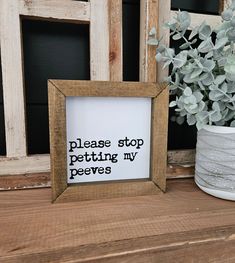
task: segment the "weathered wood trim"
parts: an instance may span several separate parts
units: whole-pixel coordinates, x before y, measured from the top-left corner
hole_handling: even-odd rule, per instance
[[[158,15],[159,1],[151,0],[141,0],[140,3],[140,52],[139,67],[140,69],[139,74],[139,78],[141,82],[156,82],[156,65],[155,54],[156,50],[154,46],[149,46],[147,43],[149,35],[149,31],[150,31],[152,27],[158,28]]]
[[[158,185],[164,192],[166,189],[166,179],[167,157],[167,141],[168,119],[168,86],[159,94],[159,96],[153,100],[152,107],[153,114],[152,121],[152,135],[156,133],[156,138],[152,142],[151,162],[152,166],[152,174],[154,175],[153,180],[157,186]]]
[[[199,14],[195,13],[190,13],[191,17],[191,27],[195,27],[199,25],[204,21],[206,21],[208,25],[212,25],[210,26],[215,27],[221,24],[221,17],[218,15]],[[172,19],[175,15],[176,15],[177,11],[171,11],[170,15]]]
[[[3,190],[15,190],[24,189],[41,188],[50,187],[51,183],[50,177],[50,173],[49,172],[45,172],[43,173],[29,173],[14,175],[8,175],[0,176],[0,191]]]
[[[32,173],[50,172],[50,158],[49,154],[43,154],[39,155],[34,155],[25,157],[13,158],[8,158],[6,157],[0,158],[0,176],[7,175],[27,174]]]
[[[196,150],[194,149],[187,149],[185,150],[172,150],[168,151],[168,163],[171,164],[179,164],[177,165],[186,164],[190,164],[195,162],[195,158]]]
[[[165,28],[164,25],[166,22],[170,20],[170,14],[169,10],[171,9],[171,0],[159,0],[159,4],[158,25],[159,23],[158,32],[158,37],[161,38],[162,38],[162,43],[163,43],[167,46],[169,46],[170,38],[170,34],[169,29]],[[157,63],[157,78],[158,82],[164,81],[165,77],[169,76],[168,75],[168,68],[164,69],[163,68],[163,62],[159,63]]]
[[[50,138],[50,156],[51,170],[52,192],[52,201],[54,201],[66,190],[67,186],[67,164],[66,131],[66,99],[64,95],[57,88],[55,84],[49,81],[48,82],[48,96],[49,116]]]
[[[30,0],[32,1],[24,0],[19,0],[19,14],[21,15],[39,19],[46,19],[50,21],[56,20],[72,22],[77,22],[75,23],[84,22],[90,22],[90,3],[88,2],[77,1],[67,0],[68,1],[60,0]]]
[[[122,0],[109,0],[108,2],[109,24],[109,58],[110,76],[110,80],[113,81],[122,81],[123,77],[123,57],[122,30]]]
[[[109,39],[109,27],[108,4],[108,0],[90,0],[91,9],[90,32],[90,80],[110,80],[109,54],[109,46],[110,48]]]
[[[195,166],[193,162],[192,164],[168,164],[167,169],[166,175],[167,179],[177,179],[186,178],[190,178],[194,177],[195,170]]]
[[[75,94],[79,94],[81,96],[87,96],[85,97],[94,96],[101,97],[105,96],[116,97],[132,97],[136,96],[141,97],[149,97],[151,98],[156,97],[165,89],[166,85],[164,84],[151,83],[131,82],[115,82],[99,81],[95,81],[89,82],[91,81],[61,80],[51,80],[49,82],[54,84],[60,92],[66,96],[79,96]]]
[[[3,89],[4,109],[6,144],[7,157],[17,157],[26,156],[27,153],[26,148],[25,108],[24,95],[24,88],[22,55],[21,40],[21,30],[20,19],[18,9],[18,0],[0,0],[0,41],[1,51],[2,73]]]

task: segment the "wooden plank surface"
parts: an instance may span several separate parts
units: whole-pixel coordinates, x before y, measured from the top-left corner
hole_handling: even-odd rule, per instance
[[[41,18],[46,19],[51,21],[58,20],[78,23],[81,22],[90,22],[90,3],[80,1],[76,1],[68,0],[67,1],[61,0],[19,0],[19,12],[21,15],[28,16],[34,18]]]
[[[21,32],[20,19],[18,11],[18,0],[14,0],[10,1],[6,0],[0,0],[0,36],[2,79],[3,83],[4,109],[6,144],[7,157],[19,157],[26,156],[26,146],[25,109],[24,94],[23,71],[21,40]]]
[[[0,262],[22,262],[26,263],[49,262],[63,263],[80,262],[157,262],[171,262],[168,260],[174,258],[174,262],[235,262],[235,203],[214,198],[200,191],[191,180],[171,180],[167,186],[167,193],[156,196],[146,196],[130,198],[120,198],[98,201],[90,201],[51,205],[50,189],[27,190],[0,192],[0,223],[1,227],[0,244]]]

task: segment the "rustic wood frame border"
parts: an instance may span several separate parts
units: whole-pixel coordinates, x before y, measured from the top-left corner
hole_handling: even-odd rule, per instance
[[[167,135],[162,127],[168,120],[164,112],[169,110],[165,107],[159,108],[161,94],[166,88],[166,84],[129,82],[80,81],[66,80],[49,80],[48,84],[49,102],[50,145],[51,159],[52,200],[54,202],[59,202],[98,199],[115,197],[144,195],[155,194],[161,191],[165,191],[166,185],[166,173],[167,151],[166,145]],[[66,136],[66,96],[121,97],[147,97],[152,98],[151,136],[150,180],[132,180],[116,182],[94,183],[90,183],[79,185],[67,185],[67,159]]]

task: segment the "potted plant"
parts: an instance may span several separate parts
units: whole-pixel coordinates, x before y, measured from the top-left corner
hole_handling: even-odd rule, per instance
[[[152,28],[149,34],[149,39],[148,44],[157,46],[156,51],[156,60],[164,63],[164,68],[170,66],[170,74],[166,81],[168,82],[171,93],[174,97],[169,106],[175,108],[175,119],[180,125],[185,121],[190,125],[196,125],[198,131],[196,153],[195,182],[202,190],[212,195],[229,200],[235,200],[235,43],[235,0],[233,0],[231,5],[221,15],[222,18],[221,25],[213,29],[205,22],[203,22],[195,28],[190,27],[191,21],[190,14],[185,11],[179,11],[174,19],[165,25],[171,30],[172,41],[181,41],[179,53],[163,44],[156,36],[156,29]]]

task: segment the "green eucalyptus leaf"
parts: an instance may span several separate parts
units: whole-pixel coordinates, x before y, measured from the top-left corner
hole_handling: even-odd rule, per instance
[[[183,93],[185,96],[191,96],[192,95],[192,91],[190,87],[186,87]]]
[[[212,107],[212,109],[216,111],[220,111],[220,104],[217,102],[213,102]]]
[[[176,101],[171,101],[169,105],[169,107],[173,107],[177,106],[177,105]]]
[[[201,122],[205,122],[208,121],[209,117],[209,113],[206,111],[203,111],[199,112],[196,116],[197,120]]]
[[[149,45],[157,46],[159,44],[158,40],[154,38],[150,38],[147,42],[148,46]]]
[[[227,92],[228,94],[235,93],[235,83],[233,82],[229,82],[227,85]]]
[[[218,90],[213,90],[211,91],[210,91],[209,95],[209,99],[213,101],[217,101],[221,100],[224,96],[225,95]]]
[[[212,32],[211,28],[210,26],[205,24],[204,26],[203,24],[203,26],[199,28],[199,37],[201,40],[205,40],[209,38]]]
[[[205,56],[205,58],[209,59],[209,58],[213,57],[213,51],[208,52]]]
[[[206,77],[203,79],[202,80],[202,84],[208,86],[210,86],[214,81],[214,75],[210,72],[208,73],[204,73]]]
[[[234,12],[235,10],[235,0],[232,0],[232,2],[230,6],[230,7]]]
[[[235,120],[234,120],[230,123],[230,127],[235,127]]]
[[[202,53],[207,53],[211,51],[214,47],[213,43],[210,37],[208,38],[201,42],[201,43],[198,47],[198,51]]]
[[[219,49],[225,46],[228,41],[228,37],[222,37],[224,38],[217,39],[215,44],[214,49]]]
[[[215,84],[215,80],[214,83],[209,86],[209,89],[212,90],[217,90],[218,88],[218,84]]]
[[[223,20],[227,21],[231,20],[232,16],[233,16],[233,12],[232,9],[226,9],[226,10],[222,12],[221,16],[223,19]]]
[[[190,14],[186,11],[179,11],[177,15],[177,19],[179,23],[179,29],[182,31],[184,31],[190,26],[191,20]]]
[[[201,59],[201,61],[200,61],[203,67],[203,70],[206,72],[210,72],[214,69],[215,65],[215,62],[212,60],[211,60],[204,58],[205,59]]]
[[[190,40],[195,37],[198,33],[199,27],[198,26],[194,28],[193,28],[189,36],[189,40]]]
[[[200,68],[196,68],[196,70],[195,68],[191,74],[191,78],[193,79],[197,77],[202,73],[202,69]]]
[[[161,53],[157,53],[155,57],[156,61],[159,62],[162,60],[162,54]]]
[[[214,84],[219,85],[223,83],[225,81],[226,77],[225,75],[220,75],[216,76],[216,77],[214,81]]]
[[[188,125],[191,125],[189,126],[195,125],[197,121],[195,115],[187,114],[187,121]]]
[[[223,30],[218,31],[216,36],[218,40],[219,39],[226,37],[226,30],[223,29]]]
[[[192,96],[185,97],[184,100],[185,105],[196,105],[197,108],[197,101],[194,95],[190,95]]]
[[[227,34],[229,41],[235,41],[235,28],[231,28],[231,29],[227,31]]]
[[[182,49],[186,49],[190,47],[190,43],[185,43],[179,46],[181,47],[178,48]]]
[[[204,96],[203,95],[200,91],[197,91],[193,92],[193,95],[196,99],[196,103],[198,103],[202,100]]]
[[[149,36],[156,36],[157,32],[156,27],[152,27],[149,33]]]
[[[196,126],[198,131],[204,128],[207,123],[205,123],[198,121],[196,124]]]
[[[174,40],[178,40],[182,38],[182,35],[179,33],[178,33],[172,36],[173,41]]]
[[[216,122],[221,120],[222,116],[220,112],[219,111],[216,111],[212,112],[209,116],[209,117],[211,121],[212,122]]]
[[[173,66],[177,68],[178,68],[182,67],[186,62],[187,60],[187,51],[181,51],[178,55],[177,54],[173,60]]]

